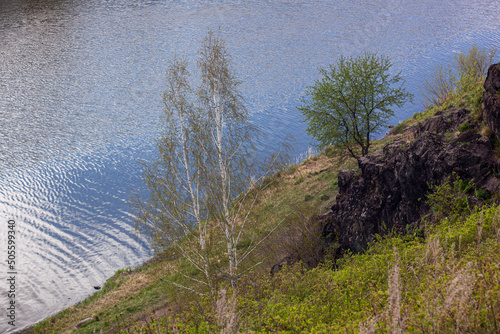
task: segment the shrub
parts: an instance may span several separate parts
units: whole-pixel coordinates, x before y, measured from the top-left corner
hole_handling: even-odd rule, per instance
[[[483,201],[486,201],[490,199],[491,195],[489,191],[482,189],[479,189],[475,190],[475,196],[479,199]]]
[[[496,52],[493,48],[487,51],[484,49],[479,50],[475,45],[466,53],[461,52],[454,58],[456,59],[451,69],[445,69],[441,66],[436,68],[428,80],[424,81],[422,89],[422,93],[425,99],[425,104],[426,108],[442,105],[447,101],[453,99],[463,100],[460,104],[473,107],[476,110],[480,104],[480,97],[482,93],[482,86],[477,84],[484,82],[485,77],[488,67],[491,63]],[[467,95],[464,100],[464,94]],[[479,90],[479,95],[476,90]]]
[[[468,198],[466,194],[469,190],[471,186],[470,181],[461,179],[458,175],[454,174],[450,177],[449,177],[439,185],[430,185],[430,192],[427,196],[427,200],[426,202],[430,207],[433,217],[432,221],[437,222],[446,219],[455,220],[470,213],[469,202]]]
[[[400,73],[391,76],[392,63],[387,57],[367,53],[358,57],[342,57],[334,64],[330,65],[329,69],[319,69],[323,77],[306,91],[307,97],[303,99],[303,106],[298,108],[303,114],[308,124],[306,131],[317,140],[319,149],[331,145],[344,148],[352,157],[356,159],[369,153],[372,136],[378,133],[386,126],[388,121],[394,115],[393,106],[401,107],[408,101],[412,101],[412,95],[403,88],[404,81]]]

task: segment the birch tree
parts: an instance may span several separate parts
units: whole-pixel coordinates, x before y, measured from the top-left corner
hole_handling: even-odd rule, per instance
[[[257,155],[252,142],[258,132],[251,124],[238,89],[239,82],[231,72],[231,61],[223,40],[210,31],[202,44],[198,62],[200,85],[196,90],[191,89],[186,61],[177,59],[172,62],[167,72],[167,88],[164,94],[164,132],[158,143],[159,159],[148,165],[144,175],[144,180],[149,191],[149,197],[144,200],[138,197],[133,198],[136,215],[136,228],[148,237],[157,253],[172,246],[195,268],[202,273],[203,279],[185,276],[207,287],[212,298],[216,295],[218,282],[225,277],[235,289],[241,264],[263,240],[251,243],[241,251],[237,247],[248,226],[250,213],[265,186],[259,181],[288,162],[287,155],[280,152],[269,158],[264,168],[257,166]],[[219,261],[214,260],[219,254],[222,239],[227,257],[227,268],[220,268]]]

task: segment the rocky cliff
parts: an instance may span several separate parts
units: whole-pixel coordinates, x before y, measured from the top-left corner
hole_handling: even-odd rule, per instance
[[[373,238],[374,234],[383,233],[383,227],[404,230],[407,225],[416,225],[429,209],[425,202],[431,184],[439,184],[454,172],[463,179],[471,180],[477,188],[493,192],[498,191],[500,182],[496,175],[500,169],[500,161],[493,152],[492,138],[480,134],[481,124],[470,110],[460,108],[447,110],[404,130],[403,135],[396,138],[383,149],[359,159],[359,169],[340,171],[338,178],[339,193],[330,212],[323,215],[324,233],[328,245],[337,242],[341,249],[356,252],[362,251]],[[490,66],[485,84],[482,118],[496,136],[500,139],[500,64]]]

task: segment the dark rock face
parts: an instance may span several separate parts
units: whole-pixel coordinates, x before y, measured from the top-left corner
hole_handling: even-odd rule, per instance
[[[500,63],[489,66],[491,67],[488,70],[488,74],[484,84],[485,92],[484,90],[483,96],[482,115],[485,122],[498,139],[500,139]]]
[[[455,172],[460,178],[471,180],[477,188],[495,192],[499,190],[500,182],[496,176],[500,169],[500,159],[495,157],[490,139],[477,133],[478,127],[466,109],[455,109],[442,112],[405,130],[402,136],[378,151],[359,159],[357,170],[342,170],[338,176],[339,193],[331,210],[318,217],[322,225],[327,245],[338,245],[337,252],[344,250],[359,252],[364,250],[375,234],[384,234],[384,225],[387,230],[394,228],[404,231],[407,225],[417,225],[429,209],[425,202],[431,184],[439,184]],[[500,141],[500,64],[490,66],[484,86],[482,118]],[[286,264],[294,264],[300,257],[288,256],[273,267],[271,273],[276,273]],[[457,128],[467,122],[471,125],[471,129],[461,133]]]
[[[383,149],[361,158],[358,170],[345,170],[339,173],[338,181],[339,191],[335,204],[325,219],[324,233],[327,243],[339,242],[340,249],[356,252],[364,250],[375,234],[382,234],[384,224],[388,230],[394,227],[404,231],[406,225],[418,223],[422,215],[429,211],[425,201],[429,188],[429,183],[439,184],[454,172],[462,178],[472,180],[477,187],[493,192],[497,190],[500,183],[495,174],[499,169],[500,164],[493,154],[493,149],[489,139],[470,131],[460,134],[455,130],[460,125],[471,120],[466,109],[448,110],[406,130],[402,137],[387,145]]]

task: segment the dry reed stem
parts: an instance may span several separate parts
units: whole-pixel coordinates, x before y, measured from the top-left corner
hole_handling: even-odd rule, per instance
[[[401,300],[401,292],[402,284],[400,276],[399,255],[395,247],[393,248],[394,255],[394,264],[390,270],[388,278],[389,298],[388,313],[389,311],[389,318],[391,322],[391,333],[395,334],[399,334],[404,332],[404,320],[401,316],[401,308],[400,304]]]
[[[379,319],[379,316],[375,316],[365,322],[360,322],[359,325],[359,333],[362,334],[374,334],[377,332],[376,331],[375,327]]]
[[[475,276],[472,272],[471,269],[473,265],[471,262],[468,262],[465,268],[463,268],[457,272],[455,278],[449,283],[446,294],[443,310],[443,318],[449,314],[455,314],[455,325],[457,333],[466,333],[468,325],[466,322],[468,320],[466,316],[468,303],[473,291],[476,280]],[[455,311],[452,313],[449,311]]]

